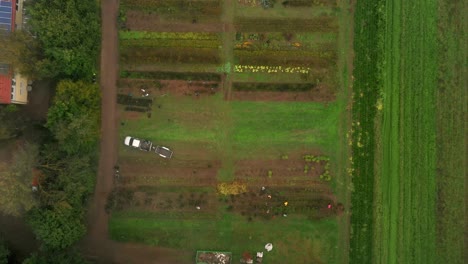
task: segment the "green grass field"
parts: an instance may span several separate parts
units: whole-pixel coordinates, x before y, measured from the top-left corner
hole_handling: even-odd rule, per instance
[[[435,99],[437,66],[436,17],[436,0],[432,1],[388,1],[386,8],[387,15],[385,39],[385,66],[383,87],[382,157],[376,157],[382,159],[380,186],[376,186],[376,195],[382,195],[382,214],[376,211],[375,250],[376,261],[382,263],[430,263],[434,261],[435,253],[435,205],[436,199],[435,174]]]
[[[320,103],[258,102],[225,102],[221,96],[207,97],[196,100],[192,98],[180,98],[167,96],[156,99],[155,105],[161,105],[161,108],[153,107],[152,118],[144,118],[126,121],[123,131],[137,137],[145,138],[170,145],[173,142],[198,142],[203,143],[222,152],[227,144],[233,147],[237,154],[235,156],[240,157],[253,154],[252,151],[260,151],[267,154],[272,151],[286,151],[297,148],[318,148],[330,153],[336,152],[337,144],[337,136],[338,117],[341,110],[339,103],[332,103],[325,105]]]
[[[195,251],[199,249],[222,250],[228,249],[233,252],[234,260],[240,259],[241,255],[244,251],[266,251],[263,247],[266,243],[274,241],[274,250],[268,253],[268,263],[283,263],[285,256],[288,258],[287,263],[301,263],[305,259],[309,259],[313,263],[336,263],[335,247],[337,238],[336,220],[325,220],[318,222],[312,222],[300,217],[291,217],[270,222],[255,221],[249,222],[244,218],[232,214],[220,213],[216,221],[211,217],[188,219],[180,219],[180,217],[162,214],[154,214],[143,212],[126,212],[115,214],[108,225],[113,239],[119,241],[128,241]],[[294,241],[294,246],[289,245]]]
[[[454,55],[460,50],[452,32],[443,37],[437,35],[438,23],[438,4],[444,7],[444,1],[378,1],[358,2],[356,17],[356,42],[355,95],[354,122],[360,122],[360,126],[355,132],[354,141],[363,140],[362,134],[367,142],[356,142],[353,148],[355,192],[353,196],[353,237],[351,241],[351,263],[441,263],[450,259],[454,263],[462,263],[462,235],[455,231],[462,229],[463,210],[451,203],[460,204],[463,169],[463,151],[459,145],[463,138],[463,115],[466,111],[461,100],[465,94],[461,79],[461,72],[447,65],[464,64]],[[366,147],[373,157],[366,161],[361,155]],[[369,40],[369,34],[376,36],[377,44]],[[367,49],[376,49],[377,54],[367,53]],[[449,195],[450,185],[457,194]],[[452,88],[450,94],[443,91],[448,88]],[[359,54],[368,54],[360,59]],[[376,27],[363,26],[370,24]],[[459,28],[453,25],[452,30]]]

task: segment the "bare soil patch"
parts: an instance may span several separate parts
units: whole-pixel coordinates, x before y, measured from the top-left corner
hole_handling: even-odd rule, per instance
[[[215,186],[217,179],[216,180],[217,172],[221,165],[220,161],[207,161],[201,160],[197,161],[177,160],[172,160],[165,163],[149,163],[146,161],[142,162],[132,159],[126,159],[119,162],[121,174],[121,183],[127,186],[156,186],[160,185],[181,186]],[[161,159],[153,153],[145,153],[148,155],[154,155],[154,159]]]
[[[193,218],[210,218],[217,212],[218,206],[216,193],[212,191],[210,192],[206,191],[200,192],[190,188],[186,188],[179,186],[175,187],[172,191],[165,188],[142,186],[139,188],[127,188],[129,187],[116,188],[111,194],[108,201],[109,205],[109,209],[118,210],[146,212],[160,212],[168,215],[180,217],[184,219]]]
[[[160,15],[156,14],[151,14],[144,12],[131,10],[126,13],[126,28],[130,30],[141,31],[158,31],[165,32],[169,31],[174,32],[223,32],[223,24],[219,23],[198,23],[198,20],[194,23],[189,23],[170,21],[163,19]]]
[[[198,81],[176,80],[163,80],[141,79],[119,79],[119,93],[124,94],[131,94],[137,96],[142,96],[146,94],[153,97],[162,96],[169,94],[176,96],[190,96],[195,98],[199,97],[210,96],[218,93],[220,89],[219,82],[213,81]]]

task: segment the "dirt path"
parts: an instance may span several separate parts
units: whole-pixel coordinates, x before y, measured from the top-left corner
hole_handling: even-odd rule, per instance
[[[109,239],[108,228],[108,222],[109,218],[104,209],[108,194],[112,190],[113,184],[113,167],[117,160],[117,141],[118,135],[116,109],[116,85],[118,69],[118,41],[116,23],[116,18],[119,4],[118,0],[102,0],[102,40],[101,63],[101,77],[100,82],[102,91],[101,140],[101,146],[98,175],[93,203],[90,209],[88,220],[88,236],[80,243],[85,256],[99,263],[123,263],[127,264],[134,263],[187,263],[180,259],[190,259],[189,253],[140,245],[118,243]]]
[[[107,195],[112,188],[112,169],[116,161],[117,155],[116,140],[117,136],[116,121],[116,82],[118,66],[117,63],[117,41],[116,16],[118,8],[118,0],[102,0],[102,40],[101,63],[101,73],[100,81],[102,93],[101,135],[100,158],[94,198],[94,203],[90,211],[88,227],[88,240],[86,244],[91,248],[96,248],[102,247],[108,236],[108,230],[107,226],[108,220],[108,216],[104,210]]]

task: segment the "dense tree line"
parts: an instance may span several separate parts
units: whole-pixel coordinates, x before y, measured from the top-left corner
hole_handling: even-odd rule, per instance
[[[21,136],[27,126],[14,106],[0,106],[0,140],[7,142],[14,142],[14,155],[9,163],[0,163],[0,211],[6,214],[23,217],[41,243],[41,249],[23,262],[27,264],[40,263],[86,263],[73,246],[86,232],[84,221],[89,196],[93,192],[97,165],[98,147],[100,131],[100,89],[92,80],[98,61],[100,34],[99,9],[95,0],[36,0],[25,2],[30,18],[26,28],[0,40],[0,45],[6,48],[0,52],[0,60],[11,64],[24,75],[34,79],[49,79],[57,83],[55,97],[49,109],[46,123],[41,124],[44,136],[35,141],[28,140]],[[9,254],[8,245],[0,242],[0,264],[7,262]],[[37,184],[37,191],[31,191],[32,183]]]

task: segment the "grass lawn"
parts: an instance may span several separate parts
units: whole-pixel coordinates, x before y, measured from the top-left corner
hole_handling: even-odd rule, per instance
[[[297,148],[318,148],[331,154],[336,150],[338,142],[337,133],[338,120],[341,109],[336,102],[325,105],[320,103],[260,102],[226,102],[219,96],[196,99],[192,98],[179,98],[167,96],[158,98],[153,105],[161,105],[161,108],[153,107],[152,118],[146,118],[125,120],[125,125],[121,129],[121,136],[130,135],[151,140],[161,144],[171,145],[172,142],[203,142],[207,147],[223,152],[227,146],[236,150],[235,156],[240,158],[260,152],[268,154],[272,152],[285,151]]]
[[[223,251],[228,250],[233,253],[234,264],[239,259],[244,251],[265,251],[264,244],[271,242],[275,248],[270,252],[265,254],[264,263],[303,263],[304,259],[308,259],[312,263],[336,263],[335,246],[337,242],[337,227],[336,220],[325,220],[318,222],[313,222],[300,217],[279,218],[268,222],[258,221],[249,222],[243,217],[231,214],[223,213],[218,214],[217,218],[206,218],[182,219],[160,214],[154,214],[142,212],[126,212],[114,214],[109,224],[112,239],[119,241],[128,241],[195,251],[200,249],[219,250]]]
[[[463,40],[459,41],[453,36],[464,36],[457,24],[458,18],[449,18],[449,10],[462,2],[416,1],[358,1],[356,21],[356,46],[355,90],[354,121],[357,126],[353,151],[355,191],[353,195],[353,237],[351,241],[351,263],[463,263],[462,234],[456,231],[462,229],[463,210],[456,206],[461,203],[462,177],[464,169],[463,141],[463,117],[467,109],[460,99],[467,95],[461,71],[456,70],[452,65],[463,65],[459,48]],[[366,52],[371,48],[378,53]],[[437,22],[437,15],[443,18]],[[368,23],[374,27],[365,27]]]
[[[382,194],[382,214],[376,211],[376,236],[380,238],[375,241],[375,261],[383,263],[430,263],[434,261],[435,253],[435,200],[436,196],[435,179],[435,98],[437,65],[436,18],[436,1],[422,1],[397,1],[387,2],[386,10],[387,14],[385,41],[385,61],[383,94],[382,157],[376,157],[382,159],[380,187],[376,185],[377,194]]]

